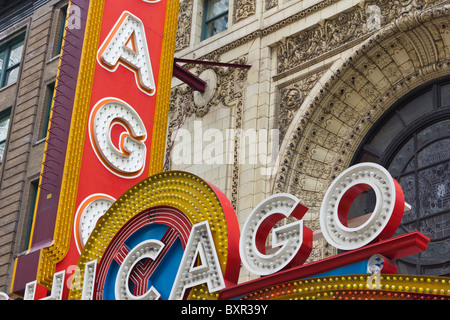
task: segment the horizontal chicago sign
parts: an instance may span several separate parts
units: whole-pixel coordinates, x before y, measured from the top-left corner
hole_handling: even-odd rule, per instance
[[[388,261],[424,251],[427,247],[429,239],[417,231],[392,238],[400,224],[405,208],[404,194],[401,187],[385,168],[373,163],[361,163],[346,170],[331,184],[324,197],[320,212],[320,231],[328,243],[345,252],[322,260],[304,264],[312,251],[313,231],[303,225],[302,219],[308,209],[294,196],[286,193],[272,195],[257,205],[247,218],[240,232],[229,202],[220,191],[193,175],[181,172],[168,172],[156,175],[134,187],[124,196],[128,199],[133,198],[139,211],[112,235],[105,246],[96,240],[107,236],[106,220],[99,221],[81,256],[85,262],[77,264],[84,267],[74,279],[71,298],[88,300],[101,298],[110,299],[150,300],[159,299],[196,299],[203,290],[216,299],[236,299],[256,290],[273,284],[309,277],[369,259],[375,255],[380,255]],[[372,214],[360,225],[350,226],[348,222],[349,208],[358,195],[371,188],[376,196],[376,203]],[[46,299],[59,299],[64,283],[64,272],[55,273],[52,292]],[[262,277],[242,284],[237,284],[236,270],[240,269],[240,261],[247,270]],[[129,202],[118,199],[105,214],[111,216],[119,212],[116,207],[131,208]],[[295,221],[280,227],[274,227],[282,219],[289,217]],[[29,283],[25,299],[33,299],[33,283]],[[272,248],[266,251],[266,241],[272,232]],[[203,202],[199,205],[193,203],[203,197],[208,205]],[[198,211],[196,215],[188,214],[189,210]],[[94,254],[94,248],[102,255]],[[133,189],[145,190],[140,193]]]

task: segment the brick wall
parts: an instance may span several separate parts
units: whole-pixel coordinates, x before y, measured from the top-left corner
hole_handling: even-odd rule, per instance
[[[18,31],[25,32],[25,41],[20,74],[16,83],[8,87],[0,89],[0,111],[10,108],[11,112],[10,125],[3,163],[0,164],[0,291],[8,294],[13,270],[14,258],[23,251],[25,233],[24,229],[31,206],[31,182],[39,178],[45,141],[41,136],[41,124],[47,105],[47,85],[55,80],[58,64],[58,58],[54,56],[54,49],[59,29],[59,9],[64,2],[59,1],[51,1],[40,7],[30,16],[4,31],[0,35],[0,44]]]

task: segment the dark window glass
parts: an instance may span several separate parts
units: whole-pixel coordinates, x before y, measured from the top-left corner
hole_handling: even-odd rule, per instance
[[[404,129],[404,125],[398,115],[394,114],[391,118],[387,120],[383,126],[382,130],[381,130],[374,136],[369,145],[379,153],[384,152],[387,146],[386,141],[393,136],[397,135]]]
[[[31,182],[30,186],[29,201],[29,205],[28,214],[25,221],[24,225],[23,246],[22,248],[25,252],[25,250],[29,249],[29,245],[31,238],[31,232],[34,219],[34,212],[36,207],[36,203],[38,192],[39,184],[39,180],[35,180]]]
[[[55,87],[55,83],[52,83],[47,86],[47,99],[43,116],[41,130],[41,138],[45,138],[47,136],[47,132],[49,128],[51,110],[52,106],[54,91]]]
[[[202,40],[203,40],[223,31],[227,29],[228,25],[228,16],[229,0],[205,0],[204,13],[202,32]]]
[[[20,64],[22,57],[24,41],[23,40],[23,35],[22,35],[0,46],[0,87],[4,87],[16,82],[18,78]]]
[[[4,152],[5,150],[7,137],[8,133],[10,118],[10,113],[8,109],[7,111],[0,113],[0,164],[3,160]]]
[[[408,125],[420,117],[432,111],[433,109],[433,97],[432,90],[430,90],[422,95],[421,95],[405,105],[405,106],[398,109],[398,113],[405,125]]]
[[[446,107],[446,106],[450,106],[450,84],[447,84],[440,87],[441,95],[441,106]]]
[[[60,9],[59,20],[59,28],[56,41],[56,46],[55,55],[59,55],[61,51],[64,36],[67,13],[68,5],[66,5]]]

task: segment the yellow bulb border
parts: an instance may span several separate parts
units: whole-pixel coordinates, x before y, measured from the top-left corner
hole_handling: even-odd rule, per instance
[[[99,220],[89,239],[87,240],[77,265],[80,271],[79,277],[74,279],[69,295],[70,300],[81,300],[82,286],[84,275],[85,264],[96,259],[99,264],[109,244],[125,224],[138,214],[153,207],[168,206],[178,209],[188,217],[192,224],[196,224],[205,221],[209,222],[221,269],[224,275],[227,266],[228,246],[228,229],[222,204],[214,189],[206,182],[197,176],[186,172],[178,171],[170,171],[151,176],[137,184],[122,195]],[[218,299],[218,293],[209,293],[206,284],[194,287],[191,291],[189,300],[214,300]]]
[[[369,274],[358,275],[332,276],[312,278],[286,282],[281,284],[275,284],[271,286],[254,291],[239,299],[242,300],[450,300],[450,277],[444,277],[423,276],[392,274],[384,274],[380,276],[380,286],[376,288],[367,284]]]
[[[80,67],[67,148],[67,158],[65,163],[58,208],[53,241],[52,245],[41,250],[36,279],[38,283],[50,289],[52,287],[53,277],[57,263],[61,261],[69,250],[76,206],[76,199],[83,153],[84,144],[89,113],[90,99],[96,63],[96,58],[102,23],[105,0],[91,0],[90,2]],[[169,111],[170,91],[173,68],[173,56],[175,45],[178,15],[179,1],[175,0],[167,0],[163,41],[162,46],[159,79],[152,139],[148,176],[162,171],[163,167],[168,111]]]
[[[93,0],[90,1],[84,41],[77,86],[73,109],[67,148],[59,202],[52,245],[41,250],[36,279],[38,283],[48,288],[51,288],[54,274],[57,263],[62,260],[69,250],[70,244],[72,227],[75,210],[78,185],[88,116],[90,99],[96,61],[96,55],[102,20],[104,4],[105,0]]]

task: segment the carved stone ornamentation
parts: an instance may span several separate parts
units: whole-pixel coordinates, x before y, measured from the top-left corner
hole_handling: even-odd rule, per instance
[[[311,7],[306,8],[298,12],[294,12],[292,15],[265,28],[256,30],[239,38],[231,43],[227,43],[213,51],[203,56],[197,59],[213,61],[215,56],[220,55],[231,50],[256,39],[278,31],[288,25],[298,22],[298,21],[318,12],[323,9],[328,7],[338,2],[340,0],[323,0]],[[235,1],[235,8],[237,7],[237,3]],[[245,15],[250,16],[249,13]],[[236,13],[232,16],[235,17]],[[255,13],[256,11],[256,5],[255,7]],[[270,0],[275,1],[277,0]]]
[[[184,0],[180,2],[179,8],[178,23],[177,31],[175,49],[175,53],[185,48],[189,47],[190,43],[191,31],[192,20],[193,8],[193,0]]]
[[[323,74],[324,70],[319,72],[311,75],[307,77],[302,79],[295,83],[283,88],[280,90],[281,100],[279,108],[278,117],[278,125],[280,142],[282,141],[286,133],[286,131],[304,100],[307,95]]]
[[[352,54],[338,59],[326,75],[321,76],[320,84],[303,96],[292,93],[293,100],[303,102],[295,114],[284,137],[279,168],[273,186],[273,193],[287,192],[302,198],[302,203],[309,208],[305,221],[311,224],[317,220],[321,202],[329,184],[338,174],[351,165],[355,154],[369,132],[388,110],[407,95],[424,84],[450,75],[450,1],[386,1],[365,1],[362,6],[352,9],[356,11],[368,5],[378,4],[382,14],[382,27],[375,32],[370,32],[359,39],[351,36],[333,52],[324,50],[320,56],[311,59],[315,63],[324,57],[335,55],[345,49],[352,47]],[[310,261],[325,258],[336,253],[335,249],[321,239],[310,254]],[[303,68],[310,61],[306,60],[295,60],[294,66],[287,64],[284,72],[288,74]],[[283,40],[284,44],[292,43],[291,51],[300,48],[300,42]],[[287,90],[282,96],[286,105],[289,100]],[[297,87],[292,84],[284,88],[298,88],[298,80]],[[326,22],[315,27],[324,28]],[[287,74],[276,75],[280,79]],[[335,42],[343,38],[336,37]]]
[[[450,13],[450,4],[430,6],[431,1],[423,1],[424,10],[416,10],[421,7],[418,1],[396,2],[399,8],[413,10],[407,15],[403,15],[381,29],[355,48],[354,54],[336,63],[331,74],[320,80],[324,87],[305,97],[304,108],[299,112],[288,130],[289,136],[284,136],[286,141],[282,161],[274,187],[274,192],[291,192],[295,194],[301,194],[315,188],[315,192],[320,195],[326,191],[327,183],[336,177],[341,171],[349,166],[356,151],[361,142],[377,120],[381,118],[389,108],[407,94],[424,83],[448,74],[450,66],[450,29],[448,25],[448,17]],[[306,206],[314,207],[313,203],[304,202]],[[393,5],[385,0],[377,3]],[[323,188],[317,187],[323,184]]]
[[[256,13],[256,0],[235,0],[234,3],[234,12],[233,19],[234,23],[236,23],[253,15]]]
[[[266,0],[265,3],[265,10],[268,10],[272,8],[277,6],[278,4],[278,0]]]
[[[201,65],[197,65],[195,72],[199,77],[208,76],[206,92],[202,95],[192,92],[188,86],[182,85],[172,88],[171,95],[169,113],[169,123],[167,139],[166,158],[169,159],[171,147],[173,143],[172,138],[173,134],[181,127],[189,117],[203,117],[210,112],[212,108],[222,107],[233,108],[233,121],[231,121],[234,125],[233,129],[237,131],[242,129],[242,119],[243,111],[245,86],[247,82],[248,69],[244,69],[228,67],[229,68]],[[239,164],[240,156],[240,141],[239,135],[235,135],[234,139],[233,162],[231,170],[230,202],[236,210],[238,199],[240,168]],[[244,56],[230,62],[237,64],[247,64],[247,57]],[[168,171],[171,167],[170,160],[167,160],[164,169]],[[220,61],[217,55],[213,61]],[[208,88],[208,85],[213,85],[215,88]],[[185,65],[185,69],[191,66]]]
[[[342,48],[353,41],[357,42],[362,41],[369,35],[407,13],[414,12],[428,8],[438,3],[446,2],[442,0],[400,0],[396,1],[380,0],[364,1],[362,4],[354,7],[349,11],[327,20],[323,21],[311,28],[302,32],[298,35],[284,38],[278,42],[278,64],[277,69],[278,73],[282,73],[313,59],[324,58],[335,49]],[[378,14],[380,15],[380,24],[377,28],[372,22],[373,16]],[[408,24],[407,19],[403,19],[402,22]],[[373,10],[374,6],[377,10]]]
[[[307,61],[320,56],[348,42],[360,37],[367,32],[367,27],[365,23],[366,17],[363,10],[358,7],[348,13],[344,13],[333,19],[325,21],[322,25],[318,25],[308,30],[303,31],[298,36],[284,38],[279,42],[278,51],[278,64],[277,69],[278,73],[284,72]]]

